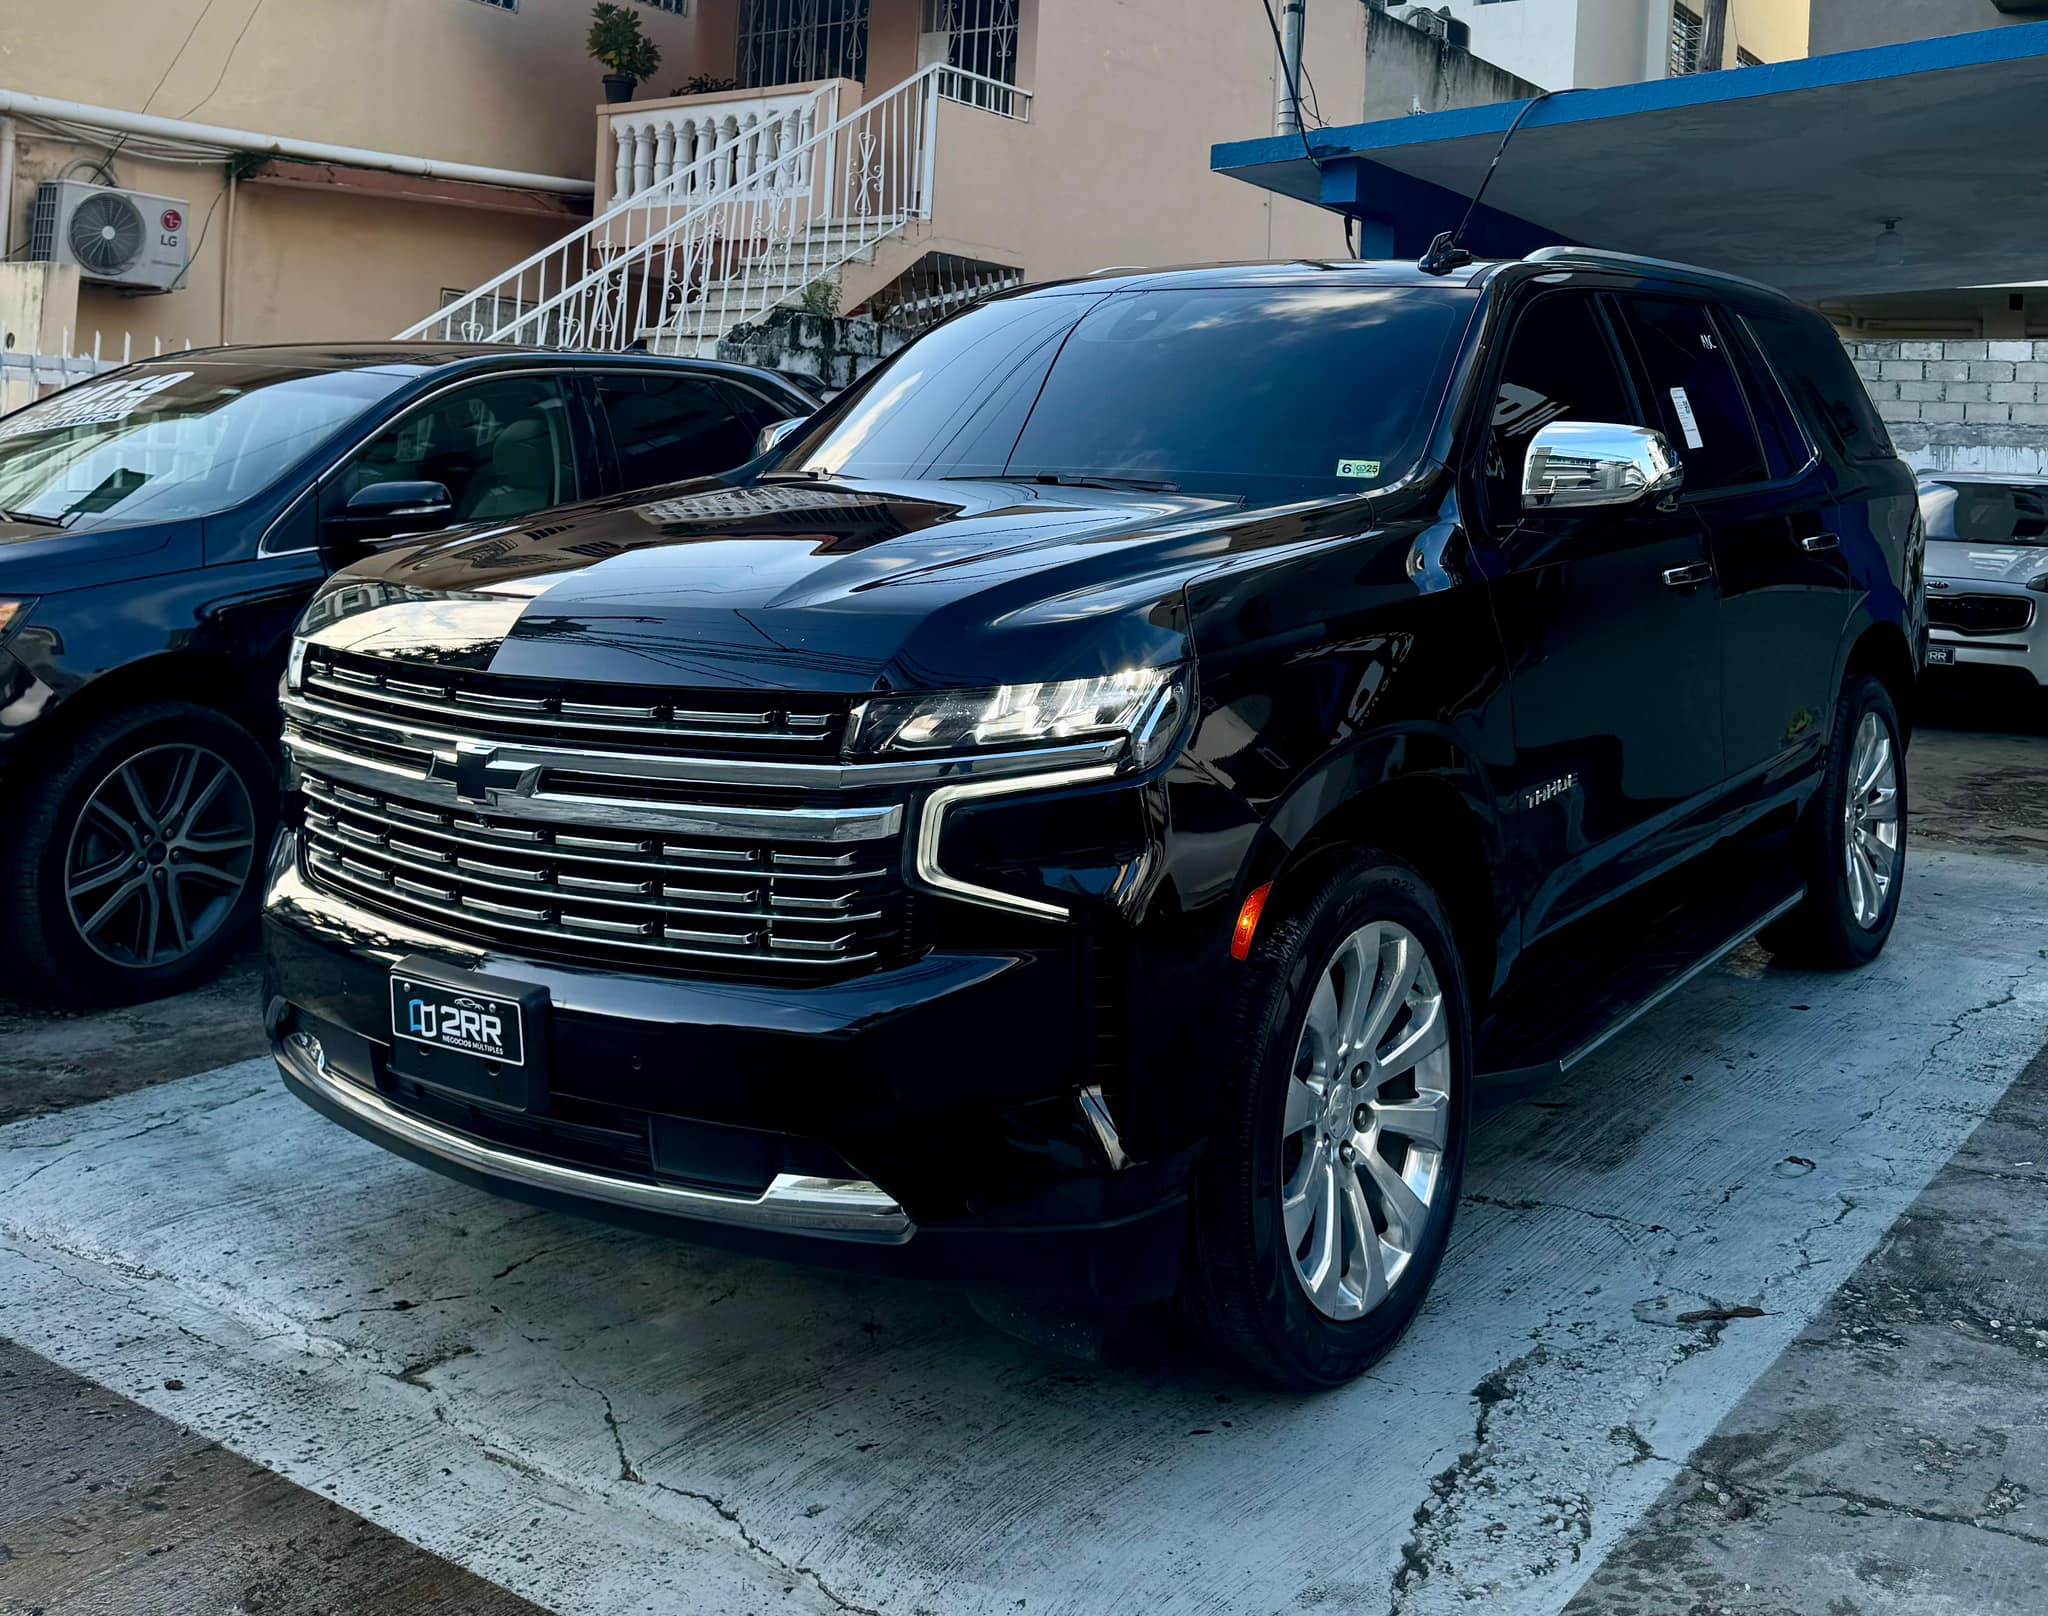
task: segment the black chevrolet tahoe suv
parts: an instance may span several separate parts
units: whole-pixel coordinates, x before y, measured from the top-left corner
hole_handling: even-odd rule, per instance
[[[1900,905],[1907,718],[1925,633],[1916,491],[1827,324],[1767,289],[1677,265],[1558,249],[1436,276],[1393,264],[1291,263],[1096,277],[992,300],[934,329],[740,472],[374,557],[331,580],[303,618],[283,696],[296,788],[267,872],[267,1020],[285,1081],[311,1105],[364,1136],[473,1185],[703,1238],[985,1284],[1045,1285],[1122,1307],[1175,1298],[1231,1358],[1284,1386],[1326,1386],[1361,1372],[1413,1318],[1446,1250],[1477,1095],[1561,1073],[1686,978],[1758,933],[1783,959],[1847,968],[1881,951]]]

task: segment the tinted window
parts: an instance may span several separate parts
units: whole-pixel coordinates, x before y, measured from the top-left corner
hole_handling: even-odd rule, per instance
[[[1645,370],[1653,419],[1680,453],[1687,492],[1765,481],[1768,474],[1756,428],[1727,350],[1705,307],[1694,303],[1636,298],[1619,300]]]
[[[459,521],[510,519],[581,497],[570,415],[559,383],[544,377],[510,377],[453,389],[400,416],[354,456],[341,474],[340,502],[363,488],[380,482],[426,480],[447,485]]]
[[[1530,442],[1543,426],[1560,421],[1638,424],[1637,412],[1598,310],[1590,295],[1567,292],[1541,296],[1522,313],[1514,325],[1494,399],[1485,476],[1489,509],[1498,524],[1519,520],[1521,480]]]
[[[1931,480],[1920,483],[1920,502],[1928,539],[2030,547],[2048,547],[2048,488],[2036,485],[1953,483]]]
[[[638,489],[721,472],[753,459],[755,437],[762,427],[787,415],[757,395],[706,377],[677,374],[635,374],[599,373],[592,378],[609,425],[620,469],[622,488]]]
[[[1475,299],[1463,288],[1322,287],[1177,289],[1005,299],[971,311],[915,342],[793,448],[778,470],[822,470],[852,476],[1121,477],[1264,502],[1335,496],[1390,481],[1414,464],[1441,398],[1445,376]]]
[[[368,370],[314,371],[194,361],[131,366],[108,379],[82,384],[0,419],[0,508],[81,528],[181,519],[213,514],[252,496],[408,380],[405,372]]]
[[[1862,382],[1832,328],[1818,316],[1787,309],[1751,312],[1749,322],[1808,422],[1821,433],[1837,457],[1858,460],[1891,458],[1893,446]]]
[[[1736,362],[1762,444],[1769,473],[1774,479],[1788,477],[1806,467],[1814,452],[1777,376],[1739,320],[1722,319],[1716,322]]]

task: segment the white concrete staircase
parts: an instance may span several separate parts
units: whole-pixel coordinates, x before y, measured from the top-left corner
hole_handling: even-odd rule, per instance
[[[767,251],[732,274],[702,284],[692,297],[664,320],[642,326],[637,334],[651,352],[683,356],[715,357],[718,344],[738,326],[757,323],[779,307],[803,305],[809,287],[822,282],[838,293],[850,267],[874,265],[883,242],[906,232],[911,219],[900,214],[892,219],[875,218],[854,223],[819,221],[809,225],[803,250],[793,252]]]
[[[798,107],[769,106],[778,116],[715,141],[698,128],[686,147],[673,115],[652,137],[639,130],[616,169],[637,187],[588,224],[403,332],[398,339],[472,340],[618,350],[639,342],[662,353],[709,354],[733,328],[803,300],[807,288],[821,282],[840,288],[850,272],[874,265],[881,247],[930,221],[940,102],[959,101],[1020,121],[1028,117],[1030,93],[936,63],[842,116],[814,126]]]

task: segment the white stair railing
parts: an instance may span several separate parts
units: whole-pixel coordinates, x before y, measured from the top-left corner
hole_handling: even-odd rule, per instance
[[[621,350],[642,339],[672,347],[710,347],[731,328],[791,302],[915,220],[930,217],[939,102],[952,99],[1019,122],[1029,117],[1030,93],[937,63],[800,140],[741,165],[729,143],[677,165],[578,230],[398,335],[398,339],[463,340]]]

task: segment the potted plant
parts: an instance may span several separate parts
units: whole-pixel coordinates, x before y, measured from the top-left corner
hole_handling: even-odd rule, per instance
[[[619,4],[600,3],[593,8],[593,21],[585,43],[589,55],[608,69],[603,79],[606,101],[614,104],[630,101],[638,84],[654,75],[660,64],[660,52],[655,43],[644,35],[639,14]]]

